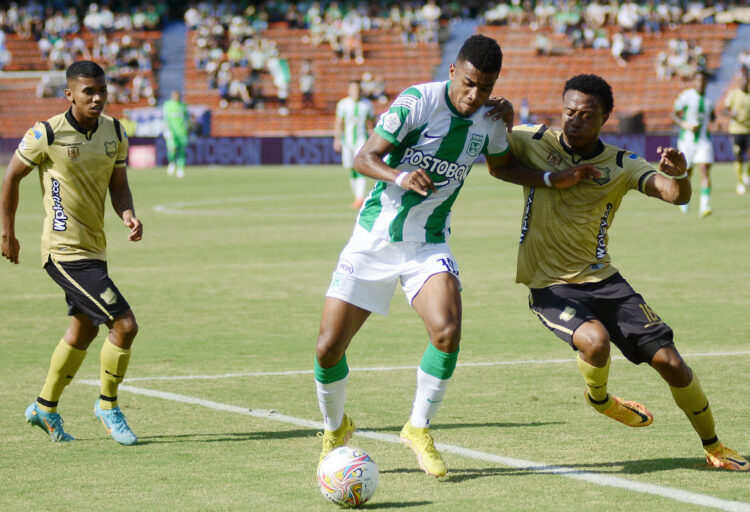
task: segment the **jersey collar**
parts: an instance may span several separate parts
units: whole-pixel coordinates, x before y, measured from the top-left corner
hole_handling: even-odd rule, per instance
[[[596,157],[602,153],[605,148],[603,142],[600,140],[598,140],[595,149],[587,155],[579,155],[578,162],[585,160],[590,160]],[[561,145],[565,152],[571,155],[573,162],[576,163],[576,154],[573,149],[568,146],[564,139],[562,131],[559,136],[559,141]]]
[[[88,139],[90,140],[91,136],[95,133],[98,128],[99,124],[98,120],[95,128],[90,132],[85,129],[75,118],[72,113],[72,107],[65,112],[65,117],[69,124],[77,131],[84,135]]]
[[[465,119],[472,116],[466,116],[457,111],[456,107],[452,103],[449,96],[449,91],[451,83],[451,79],[446,82],[444,93],[446,103],[450,111],[455,115]]]

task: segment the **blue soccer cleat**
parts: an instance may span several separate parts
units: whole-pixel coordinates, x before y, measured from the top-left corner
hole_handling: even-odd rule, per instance
[[[121,444],[130,446],[137,443],[137,438],[126,422],[126,418],[118,406],[110,410],[102,409],[99,404],[100,402],[98,399],[94,406],[94,415],[99,418],[107,431],[115,441]]]
[[[28,406],[25,412],[25,416],[27,423],[38,426],[48,434],[53,442],[65,442],[74,441],[75,438],[63,431],[63,421],[60,415],[56,413],[49,413],[39,408],[35,400],[31,405]]]

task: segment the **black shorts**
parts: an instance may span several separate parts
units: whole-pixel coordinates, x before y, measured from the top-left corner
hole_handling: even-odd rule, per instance
[[[672,344],[673,332],[645,302],[641,295],[635,292],[620,274],[616,274],[602,281],[595,283],[554,285],[546,288],[530,290],[530,308],[545,326],[576,350],[572,340],[573,334],[580,325],[589,320],[596,319],[606,327],[612,341],[628,360],[636,364],[643,362],[650,363],[655,353],[661,348]]]
[[[746,153],[750,144],[750,134],[732,134],[733,148],[733,152],[735,156],[740,155]]]
[[[108,275],[107,265],[105,261],[88,259],[65,262],[54,262],[50,257],[44,267],[50,276],[65,292],[69,316],[81,313],[87,315],[94,325],[98,325],[110,322],[122,315],[130,309],[129,305]]]

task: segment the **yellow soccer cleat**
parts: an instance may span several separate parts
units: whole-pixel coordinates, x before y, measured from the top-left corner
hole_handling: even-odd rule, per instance
[[[750,468],[750,463],[735,451],[719,443],[718,446],[710,450],[704,446],[704,450],[708,464],[714,467],[736,471],[748,471]]]
[[[319,461],[321,461],[334,449],[346,445],[351,438],[355,429],[354,421],[346,414],[344,414],[341,424],[337,430],[333,431],[326,430],[323,432],[317,435],[322,438],[322,448]]]
[[[400,434],[400,440],[402,444],[411,448],[417,456],[420,467],[428,474],[437,478],[447,475],[447,468],[440,454],[436,449],[434,445],[434,440],[428,431],[430,427],[422,428],[414,428],[408,420]]]
[[[644,427],[650,425],[653,421],[653,415],[644,406],[637,402],[624,400],[610,394],[612,401],[610,407],[601,413],[619,422],[632,427]],[[585,393],[587,402],[593,406],[591,399],[587,391]]]

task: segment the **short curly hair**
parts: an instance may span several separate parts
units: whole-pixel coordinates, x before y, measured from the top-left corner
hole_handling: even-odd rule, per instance
[[[563,97],[568,90],[573,90],[581,92],[588,95],[594,96],[598,99],[604,114],[607,115],[611,113],[614,107],[614,102],[612,88],[603,78],[593,74],[579,74],[569,79],[565,84],[563,92]]]
[[[481,35],[473,35],[466,40],[459,51],[456,61],[467,61],[478,70],[484,73],[499,73],[502,66],[502,51],[498,43],[493,39],[489,37]]]

